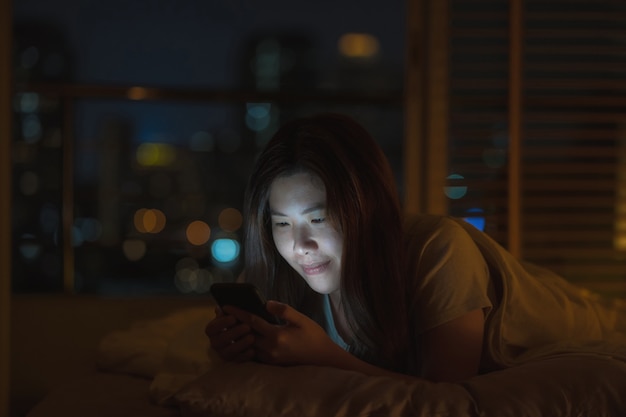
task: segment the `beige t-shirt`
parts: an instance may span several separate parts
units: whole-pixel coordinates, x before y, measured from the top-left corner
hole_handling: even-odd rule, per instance
[[[488,316],[496,301],[491,285],[488,267],[483,257],[467,232],[456,222],[446,217],[422,215],[407,218],[405,224],[405,234],[409,272],[411,278],[413,299],[411,315],[416,318],[416,334],[421,334],[428,330],[462,316],[471,311],[482,308]]]
[[[508,367],[541,357],[574,352],[598,353],[626,359],[626,302],[622,300],[606,300],[570,283],[551,271],[533,264],[518,260],[487,235],[463,220],[450,217],[420,215],[407,218],[406,223],[408,254],[414,280],[414,310],[418,334],[478,308],[483,308],[486,314],[485,333],[482,368]]]

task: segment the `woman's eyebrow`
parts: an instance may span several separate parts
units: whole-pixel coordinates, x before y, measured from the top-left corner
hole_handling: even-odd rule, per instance
[[[327,206],[323,203],[317,203],[305,209],[300,213],[303,214],[308,214],[312,212],[320,210],[324,210]],[[276,216],[282,216],[287,217],[287,215],[277,211],[270,209],[270,214]]]

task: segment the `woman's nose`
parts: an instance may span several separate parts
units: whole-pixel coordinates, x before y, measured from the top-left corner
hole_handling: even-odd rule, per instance
[[[317,248],[317,244],[315,240],[309,230],[305,227],[298,227],[294,232],[294,252],[298,254],[304,255]]]

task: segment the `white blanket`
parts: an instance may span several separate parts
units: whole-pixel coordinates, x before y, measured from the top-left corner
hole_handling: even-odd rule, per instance
[[[240,417],[244,416],[301,417],[434,417],[534,417],[542,415],[554,417],[624,417],[626,413],[626,363],[604,355],[586,354],[556,353],[505,370],[475,377],[459,384],[437,383],[419,380],[409,383],[391,378],[366,376],[358,373],[331,368],[309,366],[277,367],[252,362],[244,364],[223,363],[211,350],[203,328],[213,316],[213,307],[185,310],[157,320],[135,323],[126,331],[110,333],[101,343],[99,354],[99,366],[104,371],[140,375],[151,378],[150,395],[154,404],[178,406],[183,417]]]
[[[98,352],[98,368],[104,371],[143,376],[152,379],[150,390],[152,400],[158,404],[166,404],[175,393],[188,383],[205,373],[222,360],[210,349],[208,339],[204,333],[205,326],[215,315],[213,305],[206,308],[190,308],[172,314],[164,318],[133,323],[128,330],[112,332],[101,341]]]

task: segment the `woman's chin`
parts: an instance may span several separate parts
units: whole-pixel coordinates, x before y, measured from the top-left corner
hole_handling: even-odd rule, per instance
[[[309,281],[309,285],[312,290],[319,294],[326,295],[330,294],[338,290],[339,289],[334,286],[324,285],[312,285]]]

